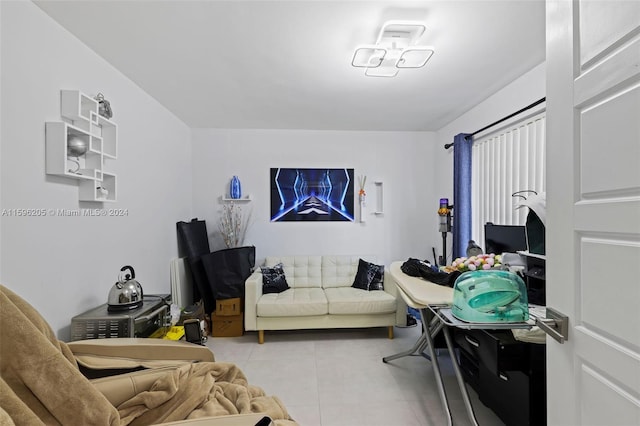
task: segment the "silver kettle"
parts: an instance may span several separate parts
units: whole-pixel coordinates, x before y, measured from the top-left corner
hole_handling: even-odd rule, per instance
[[[121,268],[118,280],[109,292],[108,301],[108,312],[123,311],[139,308],[143,303],[143,289],[139,282],[135,280],[135,273],[133,268],[127,265]],[[131,272],[129,273],[124,274],[127,270]]]

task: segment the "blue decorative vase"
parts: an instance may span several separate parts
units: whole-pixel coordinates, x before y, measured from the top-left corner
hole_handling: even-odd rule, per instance
[[[230,189],[230,197],[233,199],[240,199],[241,197],[241,184],[239,179],[237,176],[233,176],[231,180]]]

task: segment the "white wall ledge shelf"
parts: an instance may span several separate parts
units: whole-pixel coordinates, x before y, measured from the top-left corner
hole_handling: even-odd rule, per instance
[[[220,197],[222,202],[241,202],[239,203],[249,202],[252,200],[251,195],[247,195],[245,196],[237,199],[224,196]]]

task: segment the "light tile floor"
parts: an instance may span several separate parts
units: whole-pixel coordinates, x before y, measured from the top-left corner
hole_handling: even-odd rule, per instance
[[[322,330],[265,332],[265,344],[257,344],[257,332],[247,332],[243,337],[209,338],[207,346],[213,350],[217,361],[234,362],[244,371],[250,384],[262,387],[268,395],[276,395],[281,399],[294,419],[302,426],[391,426],[414,425],[418,426],[447,425],[444,413],[437,391],[430,362],[421,356],[404,357],[387,363],[382,363],[382,357],[408,349],[416,342],[420,331],[418,327],[395,328],[395,339],[388,339],[386,328],[337,330]],[[447,351],[441,349],[439,358],[454,425],[470,425]],[[492,411],[482,404],[473,390],[468,387],[478,423],[482,426],[504,425]]]

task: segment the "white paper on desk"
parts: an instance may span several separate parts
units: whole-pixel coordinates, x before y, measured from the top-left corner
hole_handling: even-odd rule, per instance
[[[513,336],[516,340],[529,343],[542,344],[546,344],[546,336],[548,335],[537,326],[534,326],[530,329],[512,329]]]
[[[546,333],[537,326],[534,326],[530,329],[512,329],[513,336],[516,340],[529,343],[542,344],[546,344]],[[546,307],[544,306],[529,304],[530,323],[535,323],[535,318],[546,318]]]

